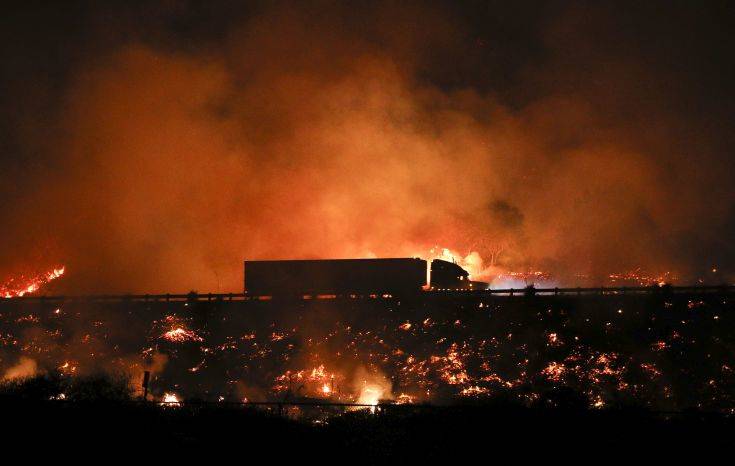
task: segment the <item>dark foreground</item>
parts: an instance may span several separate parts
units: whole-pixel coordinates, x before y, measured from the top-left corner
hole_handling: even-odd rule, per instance
[[[407,463],[484,464],[524,460],[597,462],[613,457],[626,462],[669,459],[690,451],[700,458],[730,449],[735,432],[735,327],[731,294],[690,295],[662,293],[645,296],[480,298],[451,296],[412,300],[385,299],[305,301],[296,303],[262,302],[70,302],[62,304],[12,301],[0,303],[0,361],[6,381],[0,384],[0,407],[3,447],[35,455],[41,453],[74,460],[102,447],[105,461],[123,456],[148,465],[152,453],[169,458],[235,456],[238,464],[300,463],[381,464]],[[270,409],[239,405],[240,400],[279,402],[306,400],[321,402],[356,401],[359,367],[366,374],[383,374],[397,403],[407,393],[415,405],[388,406],[372,412],[337,409]],[[148,403],[139,401],[142,370],[152,372]],[[187,404],[161,406],[169,391]],[[332,393],[319,393],[326,381]]]
[[[658,459],[688,452],[706,455],[729,447],[735,432],[733,420],[727,417],[682,413],[670,416],[633,411],[574,411],[487,406],[417,409],[397,407],[372,414],[368,412],[354,412],[332,418],[321,424],[292,420],[252,409],[223,407],[209,405],[166,407],[151,404],[127,403],[4,402],[2,408],[7,446],[31,439],[45,451],[70,454],[94,446],[115,454],[141,458],[144,462],[150,453],[171,457],[227,454],[255,461],[259,464],[313,458],[349,464],[400,462],[405,460],[458,461],[472,458],[486,462],[497,462],[507,453],[516,459],[532,458],[567,461],[574,459],[593,461],[614,457],[633,459],[649,456]]]

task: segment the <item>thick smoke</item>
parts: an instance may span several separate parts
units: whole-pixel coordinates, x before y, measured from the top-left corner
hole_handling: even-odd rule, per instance
[[[712,64],[695,46],[683,51],[677,46],[701,32],[685,12],[661,16],[645,9],[622,13],[603,7],[535,8],[463,10],[439,4],[429,8],[279,4],[236,13],[224,8],[205,16],[186,3],[154,8],[158,17],[136,25],[93,13],[86,39],[100,42],[74,54],[63,76],[28,101],[35,113],[9,116],[18,156],[4,176],[0,274],[11,274],[29,265],[67,264],[67,277],[57,285],[73,291],[240,291],[242,259],[395,256],[420,255],[436,245],[465,253],[477,251],[485,262],[512,269],[543,268],[571,283],[583,274],[592,282],[610,272],[640,267],[655,272],[670,270],[691,278],[715,267],[724,274],[734,262],[730,236],[735,216],[727,117],[730,110],[707,96],[699,72]],[[716,27],[698,46],[718,40]],[[689,64],[675,62],[678,52],[690,58]]]

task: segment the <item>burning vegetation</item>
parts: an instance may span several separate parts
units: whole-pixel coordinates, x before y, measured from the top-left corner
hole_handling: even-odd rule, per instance
[[[60,266],[47,272],[28,276],[21,275],[16,277],[11,278],[0,286],[0,297],[7,298],[22,297],[29,294],[32,294],[38,291],[45,285],[52,281],[57,279],[64,275],[65,271],[65,266]]]
[[[666,283],[732,283],[734,206],[729,117],[710,85],[735,82],[719,65],[717,20],[687,27],[681,7],[635,11],[650,22],[618,18],[604,7],[585,9],[523,8],[498,15],[444,2],[425,7],[319,5],[324,11],[289,3],[200,14],[185,2],[105,27],[121,11],[91,2],[70,21],[58,21],[56,6],[31,14],[7,14],[9,23],[48,15],[49,24],[78,26],[86,33],[65,35],[72,42],[59,49],[53,28],[6,25],[10,35],[39,34],[8,42],[3,152],[0,263],[2,275],[28,262],[27,251],[43,251],[44,262],[63,261],[46,270],[17,275],[0,283],[0,315],[0,373],[7,382],[45,373],[72,380],[99,371],[126,374],[137,388],[143,372],[152,373],[150,399],[176,407],[187,400],[240,401],[438,404],[505,399],[528,406],[578,405],[593,409],[632,405],[659,410],[733,410],[731,296],[667,295]],[[330,291],[327,300],[225,302],[25,299],[32,295],[241,289],[240,260],[284,257],[420,257],[445,260],[466,270],[460,282],[487,281],[492,288],[603,286],[660,286],[651,296],[535,297],[532,288],[521,298],[441,294],[449,285],[408,298],[386,292],[348,301]],[[41,66],[24,67],[28,57],[57,57]],[[693,63],[690,82],[678,65]]]
[[[0,307],[0,367],[8,380],[51,372],[70,379],[99,370],[127,374],[137,386],[144,370],[152,371],[151,392],[155,400],[174,405],[185,400],[355,403],[374,407],[380,403],[441,404],[500,399],[529,406],[567,406],[575,404],[593,409],[632,405],[654,410],[696,409],[735,412],[735,378],[728,357],[733,336],[727,315],[733,312],[730,296],[719,294],[695,298],[663,293],[657,296],[622,296],[563,298],[418,297],[411,301],[389,298],[301,301],[285,305],[277,301],[101,302],[68,301],[58,305],[5,301]]]

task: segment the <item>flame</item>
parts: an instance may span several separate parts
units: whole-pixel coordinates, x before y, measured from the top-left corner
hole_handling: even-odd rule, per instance
[[[176,343],[180,343],[188,341],[203,341],[203,338],[193,331],[188,329],[184,323],[184,320],[174,315],[168,315],[163,319],[162,323],[165,324],[168,329],[160,337],[168,341]]]
[[[639,268],[623,273],[613,273],[608,276],[612,284],[621,284],[623,285],[632,284],[640,286],[651,286],[655,285],[659,286],[663,286],[669,283],[675,282],[678,278],[675,273],[668,271],[658,274],[651,275],[645,272],[640,268]]]
[[[223,328],[223,339],[219,340],[216,332],[190,318],[175,315],[175,304],[167,304],[167,317],[153,321],[143,348],[136,347],[135,362],[129,357],[112,359],[96,344],[105,338],[112,321],[92,319],[69,302],[60,308],[39,311],[35,303],[17,307],[22,311],[4,319],[0,345],[17,348],[20,364],[9,369],[4,378],[26,377],[52,370],[71,377],[85,373],[86,367],[108,364],[135,364],[135,378],[142,368],[155,373],[162,372],[168,356],[158,351],[170,351],[172,360],[180,358],[173,371],[187,369],[193,376],[205,367],[215,367],[221,361],[240,361],[247,370],[228,379],[238,383],[248,377],[258,382],[247,390],[253,400],[292,400],[301,397],[365,405],[361,409],[379,410],[383,399],[397,404],[432,401],[432,397],[488,397],[518,387],[548,386],[573,388],[586,396],[591,409],[615,406],[614,391],[637,395],[641,389],[634,381],[639,372],[660,386],[665,399],[676,396],[667,384],[672,370],[665,362],[668,353],[678,353],[678,347],[688,341],[682,329],[642,340],[644,356],[632,356],[625,353],[594,351],[594,340],[582,344],[584,335],[564,325],[555,325],[529,335],[513,333],[504,325],[482,335],[472,333],[475,319],[493,319],[502,303],[487,304],[481,296],[472,307],[483,309],[474,317],[439,314],[387,315],[379,321],[379,327],[351,322],[332,322],[317,335],[306,333],[302,327],[285,326],[274,322],[265,327],[247,327],[234,335],[232,328]],[[727,319],[720,305],[700,296],[675,303],[663,303],[661,309],[675,308],[719,323]],[[38,364],[23,355],[47,354],[58,348],[46,349],[50,341],[64,341],[61,324],[76,320],[90,327],[74,339],[74,346],[57,346],[64,351],[52,357],[38,357]],[[616,301],[601,321],[585,320],[607,333],[619,332],[613,319],[633,314]],[[158,404],[179,406],[182,402],[176,394],[164,390],[189,390],[168,375],[157,383],[173,383],[156,391]],[[535,403],[545,392],[528,391],[517,395],[528,403]],[[184,351],[160,340],[175,342],[194,341],[206,343],[192,345]],[[44,325],[49,319],[53,325],[42,334],[26,330]],[[730,399],[728,393],[710,383],[708,390],[718,390],[717,399]],[[730,377],[735,370],[723,363],[722,377]],[[212,391],[212,395],[233,399],[234,394]],[[264,361],[273,362],[266,372],[257,367]],[[194,368],[183,359],[195,356]],[[503,361],[509,354],[508,348],[514,348],[511,361]],[[546,313],[536,316],[547,325]]]
[[[539,270],[528,269],[524,271],[505,271],[498,274],[491,282],[491,288],[499,289],[518,288],[524,288],[531,285],[542,283],[546,286],[551,286],[555,284],[550,283],[552,279],[550,273]]]
[[[416,397],[405,393],[400,393],[396,398],[395,403],[398,404],[412,404],[416,401]]]
[[[335,381],[341,381],[342,377],[335,373],[327,370],[323,364],[309,370],[287,371],[275,378],[275,385],[271,388],[275,392],[282,392],[292,390],[298,390],[299,387],[304,390],[302,394],[307,396],[324,397],[339,396],[338,390],[335,390]]]
[[[546,376],[550,380],[554,382],[560,382],[563,378],[567,370],[564,364],[552,361],[548,364],[546,368],[542,370],[542,374]]]
[[[61,365],[57,368],[60,373],[68,375],[72,375],[76,373],[77,369],[77,365],[74,363],[65,360],[64,364]]]
[[[374,413],[381,400],[386,400],[394,398],[391,392],[392,387],[390,381],[381,374],[371,373],[364,373],[365,378],[361,380],[359,394],[357,398],[357,404],[370,406],[370,411]]]
[[[485,267],[484,262],[479,253],[475,251],[470,251],[466,256],[455,250],[444,247],[436,246],[429,250],[429,256],[425,259],[430,262],[432,260],[437,259],[455,263],[461,267],[469,273],[469,276],[472,280],[485,278],[491,275],[493,271],[493,267]]]
[[[29,278],[23,277],[13,278],[9,280],[4,284],[0,286],[0,297],[8,298],[21,297],[35,292],[48,283],[64,275],[65,271],[65,266],[60,266],[49,271]]]
[[[461,396],[470,397],[475,397],[479,396],[486,395],[491,392],[487,388],[474,385],[463,389],[460,393]]]
[[[172,342],[197,341],[202,341],[202,338],[198,336],[195,332],[186,329],[182,327],[177,327],[165,332],[161,337]]]
[[[529,285],[541,282],[546,286],[556,286],[549,272],[538,270],[532,268],[522,271],[511,271],[492,262],[488,265],[478,251],[471,251],[465,254],[451,248],[435,246],[429,250],[427,254],[413,254],[430,262],[437,259],[455,263],[468,272],[471,280],[489,281],[492,289],[519,288],[524,288]],[[427,281],[429,278],[427,270]]]
[[[162,399],[162,404],[166,406],[175,406],[180,404],[180,400],[176,394],[175,393],[165,392]]]
[[[366,384],[361,391],[358,400],[358,404],[377,406],[383,392],[379,386]]]

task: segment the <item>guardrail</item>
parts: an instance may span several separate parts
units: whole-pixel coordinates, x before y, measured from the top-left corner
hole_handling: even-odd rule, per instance
[[[634,287],[538,288],[533,287],[500,289],[478,290],[447,289],[422,291],[417,296],[467,296],[488,297],[493,296],[516,297],[586,295],[601,296],[613,295],[680,294],[702,295],[707,294],[735,294],[735,285],[707,286],[665,286]],[[56,302],[79,301],[118,302],[130,301],[143,302],[200,302],[223,301],[259,301],[273,298],[269,296],[255,296],[242,293],[189,293],[185,294],[134,294],[68,295],[46,296],[42,295],[5,298],[0,298],[0,302]],[[393,295],[370,295],[348,294],[346,295],[335,295],[313,296],[303,299],[331,300],[338,299],[395,299]]]
[[[379,402],[375,404],[323,401],[226,401],[192,400],[169,401],[134,399],[120,404],[135,406],[144,406],[179,409],[196,408],[240,409],[245,408],[266,408],[279,415],[284,415],[286,408],[293,407],[307,409],[336,410],[369,410],[374,413],[392,412],[445,411],[462,411],[488,409],[507,415],[508,411],[503,411],[504,406],[493,403],[491,399],[463,400],[459,402],[431,403],[426,402],[406,403],[396,403],[389,400]],[[698,410],[678,410],[648,409],[640,412],[632,411],[628,413],[634,416],[645,414],[656,417],[687,419],[706,419],[735,420],[735,416],[730,411]],[[91,406],[96,402],[52,399],[43,400],[24,400],[20,403],[41,403],[50,405]],[[627,412],[616,408],[605,410],[565,411],[565,413],[598,415],[608,413],[618,416]],[[555,413],[547,408],[532,408],[511,404],[504,407],[518,412]],[[102,407],[110,407],[107,403]]]

